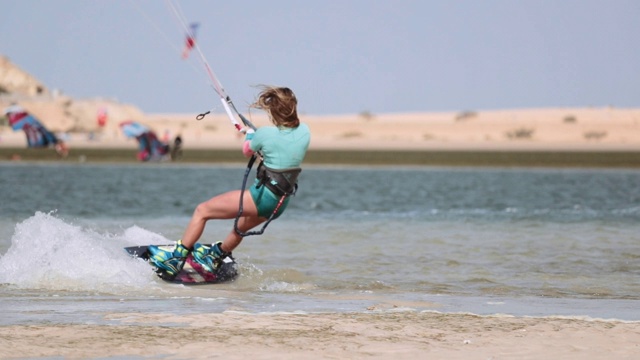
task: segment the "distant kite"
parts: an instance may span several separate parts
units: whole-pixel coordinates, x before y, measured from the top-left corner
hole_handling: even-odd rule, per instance
[[[12,105],[5,109],[5,114],[9,121],[10,125],[14,131],[24,131],[27,141],[27,146],[31,148],[46,148],[50,146],[54,147],[57,153],[61,156],[66,157],[68,153],[68,149],[65,143],[59,139],[38,120],[34,116],[30,114],[23,108],[18,105]]]
[[[152,130],[145,126],[135,121],[128,120],[120,123],[120,127],[124,135],[131,138],[135,138],[138,142],[139,147],[137,157],[139,161],[162,160],[163,157],[169,153],[169,145],[160,141]]]
[[[185,47],[182,54],[182,58],[184,59],[188,58],[190,52],[195,45],[196,37],[196,32],[199,26],[199,23],[191,23],[189,27],[189,31],[186,35],[185,43]]]

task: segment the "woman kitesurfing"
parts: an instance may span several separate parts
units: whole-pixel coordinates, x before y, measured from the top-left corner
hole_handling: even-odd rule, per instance
[[[173,251],[168,251],[156,246],[148,246],[150,254],[149,261],[170,276],[175,276],[180,272],[189,254],[206,270],[214,272],[225,258],[239,245],[247,231],[269,220],[277,218],[284,212],[297,185],[297,175],[301,171],[299,167],[304,158],[310,142],[310,132],[308,126],[300,121],[297,114],[297,100],[293,91],[285,87],[266,86],[251,107],[266,111],[274,126],[261,127],[255,131],[250,128],[242,128],[242,132],[246,133],[242,151],[245,156],[252,157],[257,153],[261,153],[262,161],[257,171],[258,176],[249,190],[234,190],[213,197],[197,206],[181,240],[176,243]],[[238,215],[236,226],[223,241],[208,246],[197,243],[203,232],[207,221],[214,219],[232,219]]]
[[[189,27],[177,4],[167,0],[168,4],[182,28],[187,33],[189,50],[195,50],[207,74],[213,89],[218,95],[224,109],[236,130],[246,135],[242,150],[243,154],[250,159],[244,179],[242,189],[230,191],[213,197],[197,206],[180,240],[172,247],[151,245],[147,247],[148,261],[159,270],[159,275],[166,280],[171,280],[179,274],[190,254],[195,262],[199,263],[205,271],[214,272],[219,269],[223,262],[240,243],[245,236],[261,234],[269,223],[280,216],[287,207],[291,197],[296,192],[298,175],[301,171],[300,166],[306,154],[310,141],[310,131],[307,125],[300,122],[297,109],[297,99],[293,91],[286,87],[262,86],[255,102],[249,107],[265,111],[273,125],[257,128],[244,116],[238,111],[208,63],[195,38],[194,29]],[[208,220],[235,218],[234,227],[224,239],[209,246],[198,243]],[[246,190],[246,180],[256,159],[260,159],[256,179],[250,188]],[[258,231],[250,230],[263,223],[262,229]],[[203,119],[209,112],[197,116],[198,121]]]

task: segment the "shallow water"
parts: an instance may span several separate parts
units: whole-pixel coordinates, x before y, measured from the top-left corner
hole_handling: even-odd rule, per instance
[[[102,315],[111,312],[195,313],[231,310],[254,312],[334,312],[400,308],[484,314],[499,313],[534,316],[578,316],[640,320],[640,237],[640,171],[635,170],[450,168],[305,168],[301,176],[301,187],[284,216],[271,224],[264,235],[248,237],[233,254],[241,265],[241,276],[233,283],[188,287],[161,282],[144,261],[131,258],[121,249],[126,246],[173,242],[180,237],[195,205],[218,193],[241,186],[243,166],[152,164],[129,165],[1,164],[0,169],[0,307],[6,312],[0,324],[51,322],[104,322]],[[231,221],[210,221],[202,241],[218,241],[230,230]]]

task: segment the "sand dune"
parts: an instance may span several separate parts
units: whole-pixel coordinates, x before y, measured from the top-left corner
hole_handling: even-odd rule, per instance
[[[415,113],[322,115],[302,114],[301,119],[309,125],[312,131],[311,149],[384,149],[431,150],[437,149],[538,150],[640,150],[640,109],[606,108],[530,109],[426,113]],[[48,101],[25,101],[23,105],[51,129],[66,133],[70,147],[135,147],[135,141],[125,138],[118,128],[120,122],[126,120],[137,120],[154,129],[159,137],[171,140],[176,134],[181,134],[186,148],[233,148],[239,146],[242,140],[223,113],[213,114],[200,121],[195,119],[196,114],[144,114],[135,107],[102,100],[74,101],[63,97]],[[25,142],[23,134],[12,132],[7,126],[0,128],[0,146],[22,146]],[[109,110],[109,119],[106,127],[99,129],[94,116],[101,107]],[[269,125],[268,120],[262,113],[247,114],[257,126]]]

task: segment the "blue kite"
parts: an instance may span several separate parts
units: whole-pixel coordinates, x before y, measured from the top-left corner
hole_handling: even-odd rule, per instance
[[[7,116],[10,125],[14,131],[24,131],[27,141],[27,146],[31,148],[45,148],[53,146],[58,153],[62,156],[67,156],[68,150],[64,142],[57,138],[54,133],[48,130],[41,122],[19,105],[12,105],[5,109],[5,115]]]

